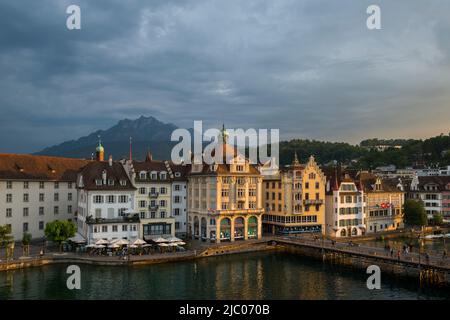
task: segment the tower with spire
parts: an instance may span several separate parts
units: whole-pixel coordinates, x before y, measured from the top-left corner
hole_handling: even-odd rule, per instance
[[[226,131],[225,126],[223,123],[221,132],[222,142],[223,144],[227,144],[228,143],[229,133]]]
[[[292,163],[292,167],[299,167],[301,165],[298,158],[296,150],[294,154],[294,159]]]
[[[104,148],[101,143],[101,139],[99,135],[98,137],[98,146],[96,148],[96,160],[99,161],[104,161]]]

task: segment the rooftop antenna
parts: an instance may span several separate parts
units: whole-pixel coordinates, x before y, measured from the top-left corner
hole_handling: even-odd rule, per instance
[[[130,135],[129,140],[129,160],[132,161],[132,138]]]

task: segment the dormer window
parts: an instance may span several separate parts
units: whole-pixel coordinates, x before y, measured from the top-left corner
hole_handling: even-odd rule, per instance
[[[166,180],[167,176],[168,175],[164,172],[161,172],[160,175],[161,180]]]
[[[157,173],[152,173],[151,176],[152,181],[153,180],[157,180]]]
[[[97,186],[101,186],[102,184],[102,179],[96,179],[95,182]]]
[[[181,173],[179,172],[175,172],[175,177],[180,177],[181,175]]]
[[[244,170],[244,166],[242,165],[237,165],[236,167],[236,171],[239,172],[243,172]]]
[[[127,185],[127,181],[125,180],[120,180],[120,185],[122,186],[126,186]]]
[[[114,180],[110,179],[108,181],[108,185],[110,186],[114,186]]]
[[[140,179],[146,179],[146,172],[141,172],[140,175]]]

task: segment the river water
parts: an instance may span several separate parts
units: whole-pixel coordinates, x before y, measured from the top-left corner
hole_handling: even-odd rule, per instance
[[[126,267],[114,267],[81,265],[81,290],[69,290],[66,286],[66,265],[55,265],[4,272],[0,273],[0,299],[218,299],[390,299],[450,299],[450,292],[420,289],[415,280],[391,278],[382,274],[382,290],[368,290],[366,286],[367,276],[364,271],[332,266],[308,258],[285,253],[259,252],[207,258],[199,260],[146,266]]]

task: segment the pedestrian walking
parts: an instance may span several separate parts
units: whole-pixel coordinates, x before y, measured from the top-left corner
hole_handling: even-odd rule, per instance
[[[394,254],[394,250],[395,249],[391,248],[391,253],[390,251],[391,255],[391,258],[393,258]]]
[[[397,255],[398,260],[400,260],[401,254],[400,255],[400,250],[398,250]]]

